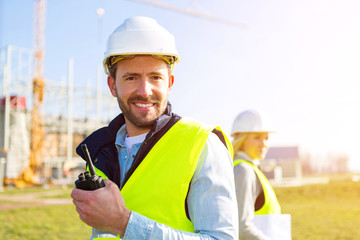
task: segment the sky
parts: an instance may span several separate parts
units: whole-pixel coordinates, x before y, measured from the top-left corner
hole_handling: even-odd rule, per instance
[[[258,109],[267,113],[277,131],[270,136],[270,146],[299,146],[302,152],[309,153],[319,157],[318,161],[325,161],[328,154],[339,154],[348,156],[350,160],[350,168],[355,171],[360,171],[359,137],[360,133],[360,13],[360,2],[356,0],[278,0],[271,1],[259,0],[246,1],[242,0],[176,0],[148,1],[154,3],[165,3],[174,7],[199,13],[202,17],[174,11],[138,1],[124,0],[47,0],[46,15],[44,74],[46,80],[61,81],[62,76],[66,75],[69,57],[74,59],[74,82],[79,86],[84,86],[89,79],[96,85],[97,67],[102,60],[106,47],[106,41],[111,32],[127,18],[134,16],[146,16],[154,18],[175,36],[180,62],[175,68],[175,83],[169,98],[175,113],[220,126],[226,134],[230,134],[232,123],[237,114],[248,109]],[[0,0],[0,47],[11,45],[32,48],[33,10],[33,1],[25,0]],[[104,13],[100,18],[95,11],[99,8],[104,8]],[[104,72],[102,90],[107,91],[106,78]],[[211,16],[225,21],[215,21],[203,16]]]

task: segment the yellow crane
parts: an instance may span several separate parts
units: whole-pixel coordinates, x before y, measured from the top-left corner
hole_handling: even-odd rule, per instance
[[[46,0],[34,0],[34,19],[33,38],[34,60],[34,65],[33,92],[33,107],[31,113],[30,140],[30,159],[28,167],[23,172],[20,177],[19,181],[17,181],[17,185],[26,184],[36,184],[35,176],[40,176],[42,167],[43,165],[41,148],[42,150],[44,132],[43,134],[44,126],[42,116],[41,107],[43,102],[45,82],[43,78],[44,66],[43,62],[45,45],[45,24]]]
[[[168,10],[175,12],[193,16],[221,23],[228,25],[230,25],[241,28],[247,28],[247,25],[239,22],[232,21],[228,19],[217,17],[213,15],[210,15],[195,11],[191,9],[186,9],[179,7],[174,6],[162,1],[146,0],[132,0],[130,1],[138,2],[150,5]]]

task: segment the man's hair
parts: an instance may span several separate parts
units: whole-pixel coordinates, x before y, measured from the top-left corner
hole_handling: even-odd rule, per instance
[[[110,76],[116,80],[116,75],[117,65],[118,61],[116,64],[111,65],[111,67],[109,69]],[[164,60],[165,63],[167,64],[169,76],[170,76],[172,72],[172,68],[171,64],[170,64]]]
[[[117,64],[114,64],[110,69],[109,74],[110,72],[110,76],[116,80],[116,74],[117,66],[116,68]]]

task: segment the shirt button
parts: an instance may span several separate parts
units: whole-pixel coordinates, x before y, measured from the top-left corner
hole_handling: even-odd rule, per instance
[[[127,156],[125,156],[125,159],[127,159]]]

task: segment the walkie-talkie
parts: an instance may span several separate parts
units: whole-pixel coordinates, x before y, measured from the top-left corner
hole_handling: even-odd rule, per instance
[[[85,156],[85,159],[89,168],[90,173],[87,171],[83,173],[82,173],[78,176],[78,180],[75,181],[75,184],[76,188],[84,190],[95,190],[100,188],[105,187],[105,185],[101,176],[97,176],[90,156],[88,149],[86,144],[82,144],[81,147],[83,152]]]

